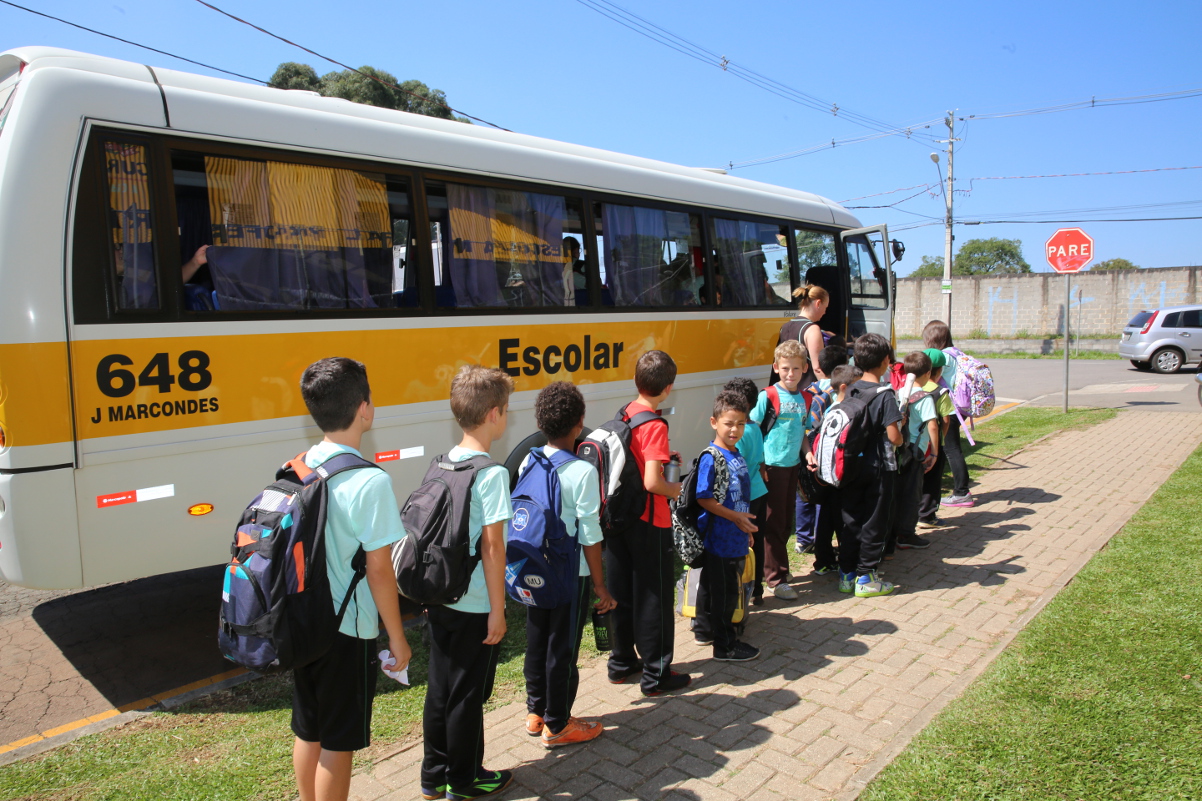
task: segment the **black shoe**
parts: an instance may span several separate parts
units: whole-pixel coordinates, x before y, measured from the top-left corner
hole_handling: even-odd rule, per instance
[[[718,661],[741,662],[755,660],[760,654],[760,650],[757,648],[741,641],[737,641],[729,651],[721,651],[715,647],[713,658]]]
[[[752,606],[763,606],[764,601],[762,596],[756,596],[752,598]]]
[[[609,682],[613,684],[623,684],[631,677],[642,674],[644,669],[642,664],[640,663],[628,670],[620,672],[609,671],[608,676]]]
[[[713,644],[713,640],[712,636],[696,634],[694,635],[695,643],[700,646],[707,646]]]
[[[462,801],[487,797],[502,792],[513,782],[513,775],[511,771],[492,771],[464,788],[448,790],[446,798],[452,801]]]
[[[661,679],[655,689],[650,691],[644,688],[642,691],[644,696],[649,697],[655,697],[662,694],[674,692],[685,688],[689,686],[691,682],[691,676],[688,674],[684,674],[671,671],[668,677]]]
[[[930,541],[917,534],[899,535],[896,546],[899,549],[924,549],[930,547]]]

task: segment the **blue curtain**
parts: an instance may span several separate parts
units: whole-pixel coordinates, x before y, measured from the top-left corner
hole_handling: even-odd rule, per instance
[[[663,247],[668,236],[666,214],[660,210],[609,204],[603,204],[604,253],[605,269],[610,291],[616,305],[645,306],[662,304],[661,275],[665,268]]]

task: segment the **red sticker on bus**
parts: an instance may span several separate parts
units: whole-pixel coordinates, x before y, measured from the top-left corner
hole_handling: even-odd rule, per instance
[[[97,496],[97,508],[104,508],[117,505],[133,503],[137,501],[137,491],[127,491],[113,494]]]
[[[380,462],[391,461],[400,459],[400,450],[394,450],[387,452],[379,452],[375,454],[375,462]]]

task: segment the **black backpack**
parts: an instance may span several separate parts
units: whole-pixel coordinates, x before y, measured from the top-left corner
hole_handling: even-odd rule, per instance
[[[400,513],[406,536],[392,546],[391,554],[399,592],[406,598],[421,605],[439,605],[456,603],[467,591],[474,571],[481,558],[478,546],[475,554],[470,553],[469,518],[472,487],[479,471],[498,464],[482,454],[456,463],[443,454],[431,462],[422,484],[408,498]]]
[[[714,473],[713,486],[713,499],[720,504],[724,502],[729,484],[729,474],[725,457],[721,455],[715,446],[710,445],[695,458],[691,472],[683,478],[680,496],[672,502],[672,522],[674,546],[683,563],[693,569],[700,568],[703,563],[705,532],[700,530],[699,519],[702,510],[697,500],[697,485],[700,460],[707,453],[712,456]]]
[[[231,551],[232,559],[225,571],[218,633],[219,647],[225,658],[245,668],[263,674],[277,673],[314,662],[328,651],[357,586],[366,571],[366,554],[360,546],[351,562],[355,574],[336,613],[327,571],[325,534],[329,479],[347,470],[379,467],[351,453],[338,453],[314,469],[307,468],[301,455],[277,470],[276,481],[259,493],[240,517]]]
[[[638,521],[646,507],[648,493],[630,447],[634,428],[657,420],[667,426],[667,422],[658,412],[642,411],[631,417],[626,416],[628,405],[621,408],[615,418],[602,424],[588,434],[577,448],[577,456],[597,468],[600,480],[601,500],[600,523],[605,535]]]

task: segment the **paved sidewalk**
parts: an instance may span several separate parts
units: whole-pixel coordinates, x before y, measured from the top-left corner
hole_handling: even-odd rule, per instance
[[[708,648],[696,648],[682,620],[677,628],[677,669],[694,673],[695,683],[686,694],[643,700],[636,686],[610,686],[601,663],[584,670],[575,714],[601,719],[607,731],[593,743],[548,752],[522,732],[524,703],[513,703],[487,714],[487,768],[515,769],[516,782],[503,799],[775,799],[850,799],[980,672],[1016,633],[1089,560],[1202,441],[1202,413],[1124,412],[1112,421],[1085,430],[1057,433],[987,473],[975,490],[978,506],[946,514],[958,526],[933,533],[927,551],[900,551],[883,571],[903,588],[893,598],[857,599],[838,593],[835,578],[805,576],[795,583],[802,600],[787,604],[771,599],[751,617],[746,638],[763,650],[759,661],[737,664],[712,662]],[[354,777],[352,799],[419,799],[419,741]]]

